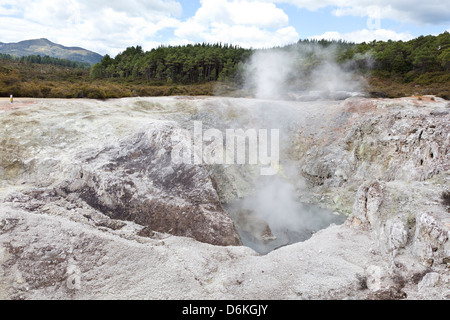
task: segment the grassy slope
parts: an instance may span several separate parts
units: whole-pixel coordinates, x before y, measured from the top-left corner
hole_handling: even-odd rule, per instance
[[[367,90],[375,97],[385,97],[394,98],[406,96],[435,95],[450,100],[450,74],[445,72],[431,72],[416,76],[414,80],[407,83],[403,77],[392,75],[371,75],[367,77],[368,86]]]

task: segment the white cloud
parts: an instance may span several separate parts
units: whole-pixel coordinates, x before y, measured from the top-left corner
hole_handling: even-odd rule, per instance
[[[322,1],[310,0],[200,0],[200,7],[193,16],[181,21],[182,6],[178,0],[40,0],[0,0],[0,42],[11,42],[44,37],[67,46],[80,46],[103,54],[108,53],[113,56],[129,46],[141,45],[147,51],[161,43],[180,44],[200,42],[227,43],[256,48],[278,46],[296,42],[300,37],[295,28],[291,26],[288,15],[276,5],[287,3],[310,10],[331,7],[335,16],[361,16],[371,18],[375,23],[377,18],[406,22],[444,24],[450,22],[450,6],[443,5],[441,0],[414,1],[398,0],[326,0]],[[329,32],[316,37],[334,37],[358,42],[373,39],[400,39],[405,40],[411,38],[410,33],[399,33],[389,30],[382,29],[380,25],[367,26],[368,30],[361,30],[342,34]]]
[[[179,25],[174,33],[180,42],[185,42],[188,40],[199,42],[222,43],[230,43],[246,47],[261,48],[282,45],[298,41],[299,37],[297,32],[294,28],[289,26],[289,19],[286,13],[274,4],[263,0],[201,0],[201,6],[195,15]]]
[[[365,42],[370,42],[374,40],[381,41],[389,41],[387,40],[400,41],[398,40],[406,41],[410,40],[414,38],[410,33],[398,33],[392,30],[383,29],[379,29],[373,30],[365,29],[347,33],[331,32],[327,32],[323,34],[308,38],[318,40],[322,39],[329,40],[345,40],[345,41],[358,43]]]
[[[390,19],[395,21],[411,23],[418,25],[427,24],[441,24],[450,23],[450,5],[441,0],[347,0],[325,0],[321,1],[307,0],[273,0],[274,3],[289,3],[298,7],[310,10],[315,10],[327,7],[335,7],[334,14],[338,16],[352,16],[373,17],[374,14],[379,15],[380,19]]]
[[[201,39],[201,34],[202,34],[207,31],[208,27],[203,24],[193,19],[190,19],[185,22],[181,23],[178,28],[174,31],[175,36],[176,36],[183,39],[189,39],[193,40],[198,39],[196,38]]]
[[[94,0],[34,0],[30,1],[24,0],[0,0],[0,22],[2,29],[0,42],[17,42],[22,40],[45,37],[52,41],[68,46],[82,46],[86,48],[103,54],[108,53],[114,56],[128,46],[141,45],[147,50],[155,46],[155,37],[157,33],[168,28],[176,28],[180,22],[177,18],[181,13],[182,9],[180,3],[174,0],[160,0],[140,1],[136,0],[118,1]]]
[[[201,6],[192,19],[199,22],[206,23],[216,22],[219,23],[225,23],[231,25],[246,25],[260,27],[275,28],[287,25],[289,19],[286,13],[282,10],[277,8],[275,4],[256,0],[201,0]]]
[[[213,24],[210,33],[203,35],[208,42],[214,43],[215,42],[230,43],[238,45],[242,47],[265,48],[269,48],[275,46],[280,46],[298,41],[298,34],[293,27],[287,27],[278,29],[274,31],[270,31],[252,26],[232,25],[231,26],[222,24]]]

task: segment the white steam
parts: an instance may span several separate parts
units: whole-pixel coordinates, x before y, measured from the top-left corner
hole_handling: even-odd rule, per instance
[[[275,238],[261,242],[257,234],[249,234],[244,232],[240,232],[243,243],[260,253],[265,254],[277,248],[287,245],[307,240],[316,232],[329,226],[334,223],[339,224],[343,223],[345,219],[345,215],[337,215],[330,211],[317,207],[304,204],[300,202],[296,196],[296,187],[289,181],[279,176],[277,177],[267,177],[265,181],[261,180],[257,190],[251,195],[234,204],[229,210],[232,214],[237,215],[244,213],[248,216],[257,218],[257,221],[264,221],[269,226],[271,231]],[[240,225],[237,230],[248,229],[248,227]],[[249,224],[256,220],[248,219]]]
[[[294,60],[288,52],[276,50],[271,50],[267,51],[257,51],[252,56],[246,71],[246,85],[251,88],[255,88],[255,97],[263,99],[279,99],[282,95],[283,89],[286,85],[289,78],[294,69]]]
[[[354,65],[351,61],[341,65],[336,63],[337,47],[333,45],[326,47],[316,44],[298,44],[287,48],[256,51],[245,66],[245,88],[253,91],[256,98],[265,99],[283,99],[287,98],[301,100],[342,99],[352,96],[363,95],[364,79],[351,70]],[[367,62],[363,59],[359,59],[363,63]]]
[[[259,113],[254,124],[269,129],[279,129],[281,133],[280,167],[277,175],[268,177],[260,177],[253,194],[234,203],[229,209],[231,213],[253,217],[247,221],[265,221],[277,239],[262,241],[247,233],[241,232],[243,243],[262,253],[266,253],[278,247],[308,239],[314,232],[327,227],[333,223],[344,223],[345,215],[336,215],[327,210],[300,203],[297,193],[305,187],[298,167],[288,154],[299,128],[299,123],[296,119],[295,109],[290,108],[283,100],[339,100],[363,94],[364,81],[353,71],[358,65],[350,61],[344,64],[336,64],[337,47],[331,45],[326,48],[320,45],[310,44],[300,44],[287,48],[256,51],[245,66],[244,73],[246,77],[245,85],[247,90],[251,90],[256,98],[266,101],[256,100],[260,107],[251,110]],[[366,63],[363,56],[357,63]]]
[[[360,81],[356,79],[354,74],[346,70],[339,66],[335,63],[328,61],[326,61],[313,70],[311,77],[311,89],[318,91],[324,91],[335,92],[339,91],[354,92],[360,92],[362,89]]]

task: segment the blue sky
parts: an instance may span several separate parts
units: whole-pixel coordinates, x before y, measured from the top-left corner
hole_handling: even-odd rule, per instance
[[[114,56],[129,46],[140,45],[146,50],[165,44],[175,45],[202,42],[221,42],[256,48],[279,46],[295,42],[299,39],[340,39],[356,42],[379,40],[408,40],[421,35],[438,34],[450,29],[450,0],[369,0],[326,0],[322,1],[306,0],[148,0],[0,0],[0,42],[16,42],[27,39],[44,38],[68,46],[80,46],[100,53]]]

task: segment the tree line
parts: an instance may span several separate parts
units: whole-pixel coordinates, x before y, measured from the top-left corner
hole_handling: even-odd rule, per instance
[[[358,56],[369,54],[373,60],[373,70],[390,73],[402,74],[405,75],[411,72],[421,73],[432,72],[450,72],[450,33],[447,31],[437,36],[429,35],[416,38],[409,41],[375,41],[368,43],[363,43],[355,45],[346,52],[342,58],[344,60],[353,59]]]
[[[139,80],[150,82],[189,84],[202,83],[212,81],[223,81],[236,77],[239,65],[251,56],[252,50],[242,48],[234,45],[210,44],[203,43],[203,44],[176,46],[161,46],[148,52],[144,52],[141,46],[130,47],[112,59],[109,55],[104,56],[101,63],[94,65],[91,70],[91,77],[95,79],[116,79]]]
[[[12,95],[25,97],[96,98],[100,99],[139,96],[176,95],[210,95],[215,94],[248,95],[246,86],[242,86],[247,72],[252,72],[251,63],[253,54],[258,51],[285,50],[298,53],[295,63],[290,64],[293,69],[292,76],[298,74],[304,77],[327,59],[332,59],[344,68],[358,72],[367,79],[369,93],[375,97],[400,97],[414,95],[435,95],[450,100],[450,34],[446,32],[436,36],[422,36],[409,41],[375,41],[357,44],[343,41],[311,40],[301,40],[291,45],[268,49],[246,49],[231,45],[215,44],[198,44],[178,46],[161,46],[146,52],[140,46],[130,47],[113,58],[106,54],[100,63],[92,66],[67,60],[38,55],[18,58],[5,54],[0,54],[0,96]]]
[[[176,46],[161,46],[145,53],[141,46],[130,47],[113,58],[106,54],[99,64],[92,66],[90,76],[94,79],[110,79],[168,84],[174,83],[185,84],[193,84],[211,81],[231,81],[239,84],[243,77],[243,68],[255,49],[246,49],[231,45],[213,44],[203,44]],[[409,41],[375,41],[357,44],[343,41],[311,40],[300,40],[297,44],[267,50],[303,50],[308,46],[317,46],[323,48],[333,47],[335,62],[348,65],[364,73],[374,72],[380,75],[390,76],[394,74],[399,75],[407,82],[426,72],[450,72],[450,35],[447,31],[437,36],[422,36]],[[322,58],[317,51],[312,50],[297,68],[304,68],[318,64]]]
[[[39,64],[52,65],[71,68],[78,69],[90,69],[92,66],[88,63],[72,61],[67,59],[62,59],[48,56],[48,55],[43,56],[39,55],[32,55],[19,57],[7,54],[0,53],[0,59],[7,60],[16,61],[22,63],[28,63]]]

